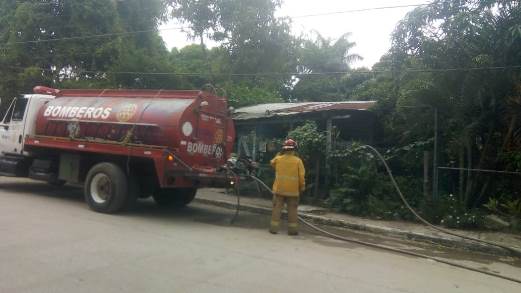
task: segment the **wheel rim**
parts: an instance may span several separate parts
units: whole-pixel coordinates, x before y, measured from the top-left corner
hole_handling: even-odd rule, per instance
[[[112,193],[112,183],[108,175],[101,173],[97,173],[93,178],[90,184],[90,191],[92,199],[98,204],[103,204],[110,200]]]

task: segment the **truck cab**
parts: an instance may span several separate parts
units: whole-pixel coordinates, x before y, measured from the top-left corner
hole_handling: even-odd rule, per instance
[[[235,131],[226,98],[218,96],[215,91],[180,90],[72,89],[62,90],[36,86],[32,94],[22,95],[11,100],[5,114],[0,123],[0,176],[23,177],[44,181],[54,185],[69,183],[83,185],[86,201],[91,209],[98,212],[113,213],[129,209],[138,197],[153,197],[158,205],[183,206],[193,200],[198,188],[212,186],[224,186],[230,184],[230,178],[225,167],[226,161],[232,151],[235,138]]]
[[[23,150],[24,136],[34,134],[34,127],[33,127],[36,116],[41,106],[53,98],[52,96],[42,95],[26,95],[13,98],[0,124],[0,154],[24,154]]]
[[[52,95],[29,94],[16,97],[10,101],[9,105],[0,124],[0,175],[7,176],[23,176],[25,173],[26,166],[30,161],[30,153],[24,151],[24,143],[26,135],[34,135],[35,129],[35,123],[39,109],[46,103],[54,98]]]

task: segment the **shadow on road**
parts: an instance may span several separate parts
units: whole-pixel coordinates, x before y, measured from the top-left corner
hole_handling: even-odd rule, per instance
[[[268,221],[268,217],[241,211],[240,215],[233,224],[230,223],[235,211],[199,204],[193,203],[184,208],[167,208],[159,207],[154,203],[152,199],[139,199],[134,209],[131,211],[115,215],[116,216],[141,217],[151,220],[172,221],[193,221],[212,225],[225,226],[229,226],[248,229],[267,229]],[[68,185],[60,187],[56,187],[43,182],[25,180],[18,182],[0,182],[0,190],[7,193],[20,196],[48,197],[81,204],[88,211],[87,203],[84,203],[83,190],[80,186],[74,186]]]
[[[239,216],[232,225],[231,221],[236,211],[195,203],[181,209],[159,207],[150,199],[140,199],[132,211],[112,216],[119,217],[126,217],[160,223],[164,225],[178,225],[184,222],[196,222],[210,225],[243,229],[258,229],[267,231],[269,223],[269,216],[250,213],[250,212],[241,211]],[[471,261],[479,265],[481,269],[486,269],[487,265],[500,261],[515,267],[521,267],[521,260],[512,258],[499,258],[495,256],[481,254],[446,248],[440,246],[421,243],[344,229],[326,227],[326,229],[346,237],[366,242],[377,243],[391,247],[412,251],[432,256],[458,261]],[[87,213],[92,213],[84,202],[82,188],[77,186],[70,186],[56,187],[40,182],[27,180],[16,182],[0,182],[0,191],[19,196],[50,197],[71,204],[77,208],[82,209]],[[306,228],[302,227],[302,234],[295,239],[310,240],[321,245],[350,249],[360,248],[360,245],[334,240],[320,236]],[[285,233],[287,227],[283,226],[281,230],[281,234]]]
[[[44,196],[57,198],[61,198],[74,201],[83,201],[83,192],[80,187],[70,186],[69,185],[58,187],[50,185],[49,184],[36,181],[24,181],[22,182],[7,182],[9,183],[0,182],[0,190],[14,194],[23,194],[27,195],[29,193],[35,196]]]

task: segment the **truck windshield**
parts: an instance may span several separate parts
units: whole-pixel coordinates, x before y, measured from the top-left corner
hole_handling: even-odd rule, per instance
[[[11,100],[10,104],[6,111],[4,116],[3,123],[8,124],[6,123],[10,123],[14,106],[16,98],[12,100]]]
[[[23,120],[25,112],[26,107],[28,102],[28,99],[24,98],[17,98],[17,100],[16,100],[12,117],[13,122],[14,121],[19,121]]]

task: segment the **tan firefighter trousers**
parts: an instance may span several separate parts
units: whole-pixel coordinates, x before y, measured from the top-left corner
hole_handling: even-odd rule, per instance
[[[298,234],[298,217],[297,212],[299,197],[274,195],[273,200],[273,205],[271,222],[270,231],[272,233],[278,233],[280,226],[280,220],[283,208],[285,202],[287,206],[288,216],[288,234],[293,235]]]

